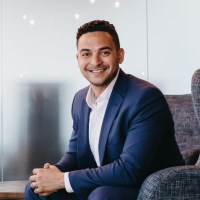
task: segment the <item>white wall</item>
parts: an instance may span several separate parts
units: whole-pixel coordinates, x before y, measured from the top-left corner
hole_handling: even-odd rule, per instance
[[[32,167],[39,166],[45,161],[56,162],[65,150],[71,131],[71,123],[70,108],[74,93],[79,89],[88,84],[80,74],[75,57],[76,52],[75,39],[77,28],[87,21],[95,19],[106,19],[114,24],[121,40],[121,46],[125,48],[126,53],[125,60],[121,67],[127,72],[152,82],[158,86],[164,93],[175,94],[190,93],[190,81],[193,71],[200,67],[199,49],[200,45],[200,29],[198,25],[200,18],[199,8],[200,1],[196,0],[118,0],[97,0],[92,3],[88,0],[1,0],[1,28],[0,33],[1,37],[0,46],[1,51],[0,58],[1,77],[0,86],[1,90],[0,139],[1,148],[0,153],[5,155],[0,158],[1,173],[0,177],[4,180],[26,179],[31,172]],[[116,2],[120,2],[119,7],[114,6]]]
[[[149,46],[148,50],[149,54],[149,80],[160,87],[164,93],[171,94],[177,94],[190,93],[191,79],[193,72],[198,68],[200,68],[200,28],[199,24],[200,20],[200,0],[150,0],[148,4],[148,36]]]

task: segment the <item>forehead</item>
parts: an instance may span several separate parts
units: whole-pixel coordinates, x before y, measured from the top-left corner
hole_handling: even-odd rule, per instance
[[[105,32],[97,31],[95,32],[91,32],[84,34],[79,38],[77,46],[79,50],[83,48],[87,49],[100,48],[104,47],[105,46],[112,48],[116,48],[115,47],[112,37],[109,33]]]

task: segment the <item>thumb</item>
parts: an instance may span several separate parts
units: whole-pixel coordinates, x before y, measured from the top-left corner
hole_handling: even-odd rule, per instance
[[[46,169],[50,168],[50,164],[49,163],[45,163],[44,166],[45,170]]]

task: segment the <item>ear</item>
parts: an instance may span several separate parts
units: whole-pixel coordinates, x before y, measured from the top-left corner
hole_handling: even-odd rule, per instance
[[[125,52],[123,48],[120,48],[118,52],[118,59],[120,65],[123,61],[124,59]]]

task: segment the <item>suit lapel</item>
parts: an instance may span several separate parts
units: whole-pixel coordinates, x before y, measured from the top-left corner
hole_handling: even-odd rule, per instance
[[[108,137],[110,131],[117,113],[121,105],[124,98],[124,94],[126,85],[126,81],[125,74],[121,69],[117,80],[110,97],[105,114],[101,129],[99,144],[99,148],[100,164],[102,165],[105,152],[106,144]]]
[[[79,167],[81,168],[92,167],[96,167],[96,163],[94,159],[93,155],[90,148],[89,141],[89,119],[90,109],[87,105],[85,99],[82,104],[82,110],[80,118],[80,124],[78,136],[78,155]]]

